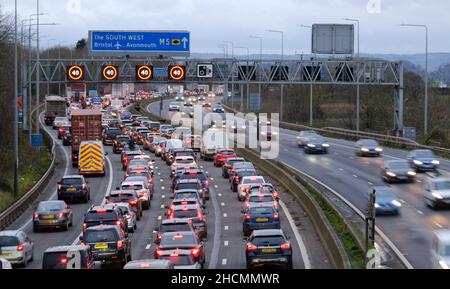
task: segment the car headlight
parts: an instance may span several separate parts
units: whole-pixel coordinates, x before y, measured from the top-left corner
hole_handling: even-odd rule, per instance
[[[322,144],[322,147],[326,147],[327,148],[331,146],[328,144]]]
[[[298,135],[297,137],[298,141],[300,138]]]
[[[442,197],[440,194],[433,192],[432,195],[434,197],[437,199],[443,199],[443,195]]]
[[[365,148],[361,148],[361,151],[364,152],[369,152],[369,149]]]
[[[416,172],[412,171],[408,171],[408,173],[407,174],[411,176],[415,176],[416,174]]]
[[[441,261],[440,259],[439,264],[443,269],[449,269],[449,266],[442,260]]]
[[[374,150],[378,152],[382,152],[384,150],[382,148],[378,147]]]
[[[261,135],[266,135],[268,133],[264,132],[261,132]]]
[[[242,129],[246,129],[246,126],[242,126]]]
[[[375,203],[374,207],[377,208],[379,208],[380,207],[378,203]]]
[[[235,129],[237,127],[235,126],[231,126],[232,129]]]
[[[396,177],[396,174],[392,172],[387,172],[386,174],[391,177]]]
[[[395,200],[394,199],[391,203],[397,207],[401,207],[402,205],[399,201]]]
[[[439,165],[440,164],[439,160],[434,160],[431,162],[435,165]]]
[[[313,144],[308,144],[307,146],[312,148],[317,147]]]
[[[414,164],[418,165],[422,165],[423,163],[424,162],[417,160],[412,161],[414,162]]]

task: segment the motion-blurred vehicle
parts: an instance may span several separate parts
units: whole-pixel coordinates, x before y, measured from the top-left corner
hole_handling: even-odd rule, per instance
[[[90,189],[89,185],[84,176],[80,175],[69,175],[63,177],[57,184],[57,196],[58,200],[62,200],[67,202],[71,202],[77,200],[81,200],[86,204],[90,199]]]
[[[433,269],[450,269],[450,230],[438,230],[433,233],[431,249],[431,260]]]
[[[251,269],[257,267],[265,265],[277,265],[285,267],[287,269],[293,269],[292,258],[292,246],[289,240],[285,235],[282,230],[276,229],[264,229],[254,231],[247,240],[247,243],[245,248],[247,269]]]
[[[264,229],[280,229],[280,217],[276,209],[270,204],[257,204],[257,205],[249,207],[244,215],[243,220],[243,232],[244,236],[248,236],[253,230]]]
[[[400,209],[402,205],[399,198],[389,187],[385,186],[376,186],[371,188],[369,192],[366,196],[368,203],[370,199],[370,192],[374,189],[376,192],[376,196],[375,211],[376,215],[396,215],[400,214]]]
[[[436,178],[429,178],[425,181],[424,194],[424,200],[426,205],[432,209],[436,209],[442,207],[450,207],[450,177],[438,177]]]
[[[432,151],[427,149],[420,149],[416,150],[412,150],[408,156],[408,160],[410,163],[412,168],[414,168],[417,172],[428,171],[433,171],[439,168],[440,162]]]
[[[5,259],[13,265],[19,265],[23,267],[27,267],[25,266],[34,259],[34,242],[28,237],[26,233],[20,230],[7,230],[3,231],[0,231],[0,258]]]
[[[42,262],[42,269],[95,269],[95,262],[92,254],[91,247],[87,245],[72,245],[70,246],[59,246],[47,248],[44,252]],[[80,257],[79,262],[70,262],[70,260],[78,256]]]
[[[414,182],[416,174],[414,170],[410,166],[409,162],[405,160],[393,160],[389,161],[385,161],[382,170],[382,177],[385,182]]]
[[[314,136],[311,135],[305,140],[303,148],[304,148],[304,152],[307,154],[316,153],[322,153],[327,154],[330,147],[330,146],[327,141],[323,137],[318,135]]]
[[[33,232],[40,232],[44,228],[58,228],[67,231],[69,227],[71,227],[73,223],[73,212],[71,207],[67,205],[64,201],[41,201],[38,205],[33,214]]]
[[[355,154],[362,157],[367,156],[380,156],[383,151],[383,150],[380,146],[377,141],[370,139],[361,139],[356,142],[355,149]]]
[[[124,269],[130,269],[134,270],[141,269],[148,269],[165,270],[169,270],[174,269],[174,267],[172,263],[168,260],[149,259],[146,259],[142,260],[135,260],[127,263],[123,268]]]
[[[314,136],[318,136],[318,134],[314,131],[301,131],[297,137],[296,139],[298,147],[303,147],[305,146],[307,141],[308,141],[310,137]]]

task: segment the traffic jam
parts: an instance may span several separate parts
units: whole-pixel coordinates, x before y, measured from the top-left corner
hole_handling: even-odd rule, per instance
[[[281,227],[280,196],[276,188],[261,175],[252,163],[237,155],[235,151],[227,145],[223,147],[215,147],[213,152],[207,148],[208,154],[202,153],[205,149],[201,137],[192,135],[185,129],[153,121],[142,115],[130,113],[126,108],[130,102],[128,98],[117,105],[96,106],[81,104],[77,101],[68,102],[65,98],[54,96],[46,99],[48,109],[62,109],[62,101],[67,111],[64,117],[45,116],[45,124],[54,130],[60,143],[72,149],[70,161],[79,174],[65,174],[57,183],[55,199],[39,202],[31,216],[33,233],[44,234],[55,231],[69,231],[74,225],[74,208],[80,204],[92,204],[84,214],[80,235],[77,242],[47,248],[42,255],[42,269],[75,269],[113,268],[136,269],[206,269],[208,257],[205,242],[214,233],[207,230],[210,225],[207,216],[214,209],[211,203],[212,194],[217,193],[210,185],[210,173],[204,167],[206,160],[212,162],[217,173],[229,182],[229,191],[236,194],[235,202],[239,203],[242,210],[234,213],[242,215],[242,222],[234,225],[241,227],[247,269],[271,266],[293,269],[293,247]],[[140,223],[144,215],[160,209],[152,204],[153,200],[161,197],[156,191],[158,178],[170,178],[170,193],[167,204],[162,207],[164,212],[151,236],[146,237],[152,239],[152,259],[132,260],[132,236],[144,228]],[[3,262],[22,268],[34,259],[34,241],[22,230],[0,231],[0,258]],[[124,171],[121,185],[111,189],[100,203],[92,203],[91,180],[107,175],[107,147],[111,148],[114,155],[120,156],[120,167]],[[162,177],[159,166],[167,166],[169,174]],[[178,103],[183,107],[183,99]]]

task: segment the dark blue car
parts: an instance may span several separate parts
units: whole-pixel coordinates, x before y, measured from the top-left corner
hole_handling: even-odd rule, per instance
[[[280,229],[280,217],[276,209],[270,204],[259,204],[252,207],[250,207],[244,215],[243,222],[243,232],[244,236],[248,236],[253,230],[264,229]]]
[[[385,186],[378,186],[373,188],[376,192],[376,198],[375,209],[376,215],[398,215],[400,212],[401,204],[400,199],[389,187]]]
[[[412,167],[417,171],[431,171],[436,170],[439,166],[440,162],[432,151],[427,149],[422,149],[418,150],[414,150],[409,154],[408,159]]]

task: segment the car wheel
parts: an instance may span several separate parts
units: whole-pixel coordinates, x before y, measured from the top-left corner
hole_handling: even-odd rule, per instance
[[[84,199],[83,201],[84,203],[88,203],[89,201],[89,195],[87,194]]]
[[[67,220],[64,225],[63,227],[63,231],[68,231],[69,227],[69,223],[68,220]]]
[[[294,269],[293,268],[292,258],[289,258],[289,260],[287,264],[286,265],[286,269],[290,270]]]
[[[425,200],[427,206],[432,209],[435,210],[437,209],[437,206],[435,202],[431,200],[427,199],[426,198],[426,202]]]
[[[69,227],[72,227],[73,225],[73,218],[72,216],[69,224]]]
[[[135,229],[133,226],[132,228],[128,228],[128,232],[130,233],[134,233]]]
[[[134,228],[135,231],[137,228],[137,224],[135,223],[133,228]]]
[[[38,226],[37,225],[33,225],[33,231],[34,233],[38,233],[40,230]]]

